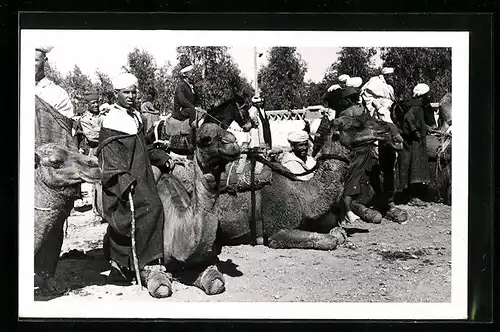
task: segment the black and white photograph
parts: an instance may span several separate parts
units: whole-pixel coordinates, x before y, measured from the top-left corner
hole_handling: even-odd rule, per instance
[[[467,204],[468,178],[468,71],[469,37],[467,32],[402,32],[118,30],[47,30],[25,29],[20,32],[20,196],[19,217],[19,317],[67,318],[364,319],[465,319],[467,315]],[[456,148],[452,151],[452,108]]]

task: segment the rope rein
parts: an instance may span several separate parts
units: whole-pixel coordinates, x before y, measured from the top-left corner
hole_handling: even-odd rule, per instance
[[[256,154],[255,156],[255,160],[271,168],[271,169],[279,174],[284,176],[292,180],[297,181],[301,181],[298,177],[310,174],[316,171],[320,167],[320,163],[318,163],[312,168],[304,172],[296,174],[290,171],[284,167],[273,163],[261,156]],[[328,154],[322,155],[318,158],[318,161],[329,160],[338,160],[348,164],[349,160],[342,156],[334,154]]]

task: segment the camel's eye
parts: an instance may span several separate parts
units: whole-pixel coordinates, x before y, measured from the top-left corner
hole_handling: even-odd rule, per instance
[[[60,168],[64,163],[64,159],[61,155],[57,154],[52,154],[48,159],[48,160],[52,167],[56,168]]]

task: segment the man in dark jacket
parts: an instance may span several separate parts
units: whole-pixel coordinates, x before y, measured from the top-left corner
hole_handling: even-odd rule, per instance
[[[190,124],[192,125],[196,115],[196,105],[198,104],[199,98],[194,89],[193,79],[191,74],[194,67],[190,65],[183,68],[180,72],[181,78],[176,87],[174,97],[174,106],[172,114],[172,118],[173,118],[179,121],[184,121],[188,119]]]
[[[427,204],[421,200],[426,199],[427,187],[430,182],[430,171],[428,161],[426,142],[427,126],[424,119],[424,107],[429,104],[429,86],[421,83],[414,88],[413,93],[414,97],[408,103],[410,108],[404,117],[403,129],[404,149],[400,152],[399,165],[399,189],[407,192],[412,199],[408,202],[412,205],[424,206]]]

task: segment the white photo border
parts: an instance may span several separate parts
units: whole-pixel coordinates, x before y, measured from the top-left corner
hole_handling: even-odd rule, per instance
[[[319,31],[251,31],[141,30],[141,34],[161,34],[161,39],[175,45],[220,46],[247,46],[270,47],[275,46],[330,47],[450,47],[452,51],[452,98],[455,117],[453,123],[455,135],[453,144],[460,148],[454,149],[452,158],[453,178],[461,181],[452,181],[452,278],[450,303],[287,303],[177,302],[156,300],[127,302],[114,299],[90,300],[85,299],[71,306],[50,302],[34,301],[33,286],[33,241],[27,241],[34,238],[33,229],[34,213],[33,200],[19,199],[19,318],[112,318],[227,319],[407,319],[411,320],[422,319],[434,320],[467,318],[468,280],[468,181],[462,180],[469,178],[468,166],[469,128],[469,32],[424,32],[383,32],[379,31],[347,32]],[[20,34],[20,65],[21,81],[20,86],[19,197],[34,197],[33,153],[34,149],[34,97],[33,63],[35,46],[43,40],[43,36],[60,33],[70,33],[75,35],[75,40],[84,31],[88,36],[89,30],[45,30],[23,29]],[[93,30],[97,35],[100,30]]]

